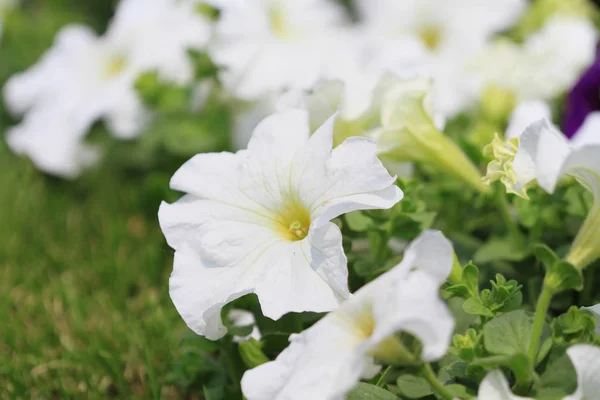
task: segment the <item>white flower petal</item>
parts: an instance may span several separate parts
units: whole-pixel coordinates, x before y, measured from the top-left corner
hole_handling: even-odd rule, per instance
[[[317,218],[313,220],[313,226],[317,227],[327,221],[344,213],[361,209],[384,208],[389,208],[401,200],[403,195],[401,190],[393,185],[397,177],[391,177],[377,156],[377,147],[375,142],[365,138],[351,137],[333,150],[322,177],[322,181],[312,182],[307,181],[301,193],[306,194],[304,200],[316,212]]]
[[[530,125],[523,133],[520,138],[519,147],[513,163],[513,167],[520,185],[525,185],[534,179],[537,179],[540,186],[546,190],[552,192],[560,176],[561,165],[567,157],[570,151],[570,146],[567,139],[547,120],[545,119]]]
[[[577,373],[578,386],[577,391],[573,394],[564,398],[564,400],[584,400],[597,398],[600,391],[600,348],[591,345],[583,344],[576,344],[567,349],[567,353],[570,358]]]
[[[600,111],[594,111],[588,115],[582,125],[575,134],[571,141],[574,147],[580,147],[589,144],[600,144]]]
[[[27,155],[39,169],[47,173],[60,177],[72,179],[78,177],[82,170],[96,163],[101,153],[97,148],[84,144],[82,138],[85,133],[85,128],[78,127],[77,123],[60,114],[34,111],[30,113],[21,124],[8,129],[6,139],[9,146],[15,153]]]
[[[531,101],[524,101],[518,104],[513,111],[510,119],[508,128],[507,128],[505,137],[508,139],[519,137],[529,125],[543,119],[551,120],[551,111],[547,103],[542,101],[533,100]]]
[[[341,300],[348,297],[346,257],[343,252],[341,232],[326,219],[339,215],[341,210],[325,215],[307,201],[320,197],[348,205],[345,209],[390,207],[400,199],[399,190],[374,154],[374,145],[368,141],[355,142],[349,150],[331,151],[333,128],[336,116],[332,117],[309,138],[308,114],[301,110],[288,110],[270,116],[257,126],[247,149],[234,154],[226,153],[197,155],[181,167],[172,178],[171,187],[189,194],[172,205],[162,204],[159,211],[159,221],[168,243],[177,253],[183,251],[188,255],[177,261],[197,264],[177,267],[181,285],[171,286],[178,309],[190,327],[199,333],[216,337],[222,334],[219,317],[213,310],[244,293],[257,293],[264,316],[277,319],[287,312],[328,311],[336,308]],[[208,284],[199,282],[200,278],[210,279],[213,286],[223,279],[228,280],[219,291],[193,290],[194,284],[204,289]],[[182,274],[190,274],[187,282]]]
[[[226,329],[222,323],[220,314],[223,306],[229,302],[246,294],[251,293],[257,277],[250,271],[242,271],[232,268],[217,268],[205,265],[195,251],[188,247],[183,246],[175,253],[174,268],[169,281],[169,290],[172,301],[186,323],[194,332],[203,335],[212,340],[217,340],[226,334]]]
[[[559,172],[559,176],[566,174],[573,176],[587,189],[594,194],[596,199],[600,198],[600,143],[585,146],[573,149],[564,162]],[[540,186],[551,192],[555,188],[550,186],[546,189],[540,182]]]
[[[414,249],[427,244],[432,245],[431,252],[441,251],[438,260],[445,271],[452,263],[452,253],[447,251],[448,241],[439,233],[429,232],[418,241],[407,256],[410,262],[393,269],[365,286],[337,309],[300,334],[291,336],[291,344],[273,361],[246,372],[242,380],[242,388],[247,400],[308,399],[342,399],[362,376],[372,376],[374,369],[372,357],[394,357],[399,350],[394,333],[405,331],[416,335],[424,344],[423,354],[425,361],[439,358],[447,351],[454,325],[453,317],[439,295],[440,282],[438,274],[419,269],[421,252]],[[422,262],[434,271],[441,269],[430,265],[434,259],[430,257]]]
[[[404,253],[404,257],[401,263],[393,269],[396,274],[401,274],[405,276],[409,271],[415,268],[425,271],[430,274],[439,285],[446,281],[452,269],[453,259],[453,251],[451,243],[440,231],[426,230],[414,240],[411,243]]]
[[[480,385],[478,392],[478,400],[532,400],[534,399],[517,396],[513,394],[510,389],[508,382],[503,374],[501,370],[495,370],[487,374],[487,375]]]

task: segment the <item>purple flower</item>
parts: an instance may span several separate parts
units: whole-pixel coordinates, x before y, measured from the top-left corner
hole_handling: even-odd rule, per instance
[[[582,75],[569,94],[566,103],[563,124],[563,130],[569,138],[573,137],[582,125],[589,114],[595,111],[600,111],[600,46],[597,50],[596,57],[593,64]]]

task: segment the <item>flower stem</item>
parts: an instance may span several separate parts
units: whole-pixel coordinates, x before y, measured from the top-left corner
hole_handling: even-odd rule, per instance
[[[385,382],[385,379],[392,367],[393,366],[388,366],[382,373],[377,381],[375,385],[379,387],[382,387]]]
[[[495,192],[495,198],[498,209],[505,224],[511,236],[515,242],[522,246],[524,244],[524,240],[522,232],[519,229],[513,217],[510,212],[509,206],[505,194],[502,190],[496,189]]]
[[[548,285],[544,283],[540,296],[537,303],[534,322],[528,356],[531,366],[535,367],[536,357],[540,341],[542,331],[545,320],[553,294],[553,292]]]
[[[231,379],[238,390],[241,390],[240,385],[242,375],[239,369],[239,364],[236,358],[236,350],[235,345],[229,336],[223,339],[223,345],[221,350],[225,360],[225,363],[231,375]]]
[[[434,390],[436,392],[445,400],[453,400],[455,397],[447,388],[438,381],[432,368],[429,363],[425,363],[425,364],[421,366],[420,371],[421,374],[427,381]]]

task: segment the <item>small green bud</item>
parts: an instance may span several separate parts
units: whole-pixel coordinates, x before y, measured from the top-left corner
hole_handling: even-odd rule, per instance
[[[481,106],[483,114],[489,121],[502,123],[507,120],[511,113],[516,103],[516,97],[513,90],[495,85],[489,85],[484,89]]]

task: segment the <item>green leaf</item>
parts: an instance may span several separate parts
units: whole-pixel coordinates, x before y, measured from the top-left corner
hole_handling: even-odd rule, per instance
[[[483,337],[485,349],[491,354],[512,356],[518,354],[527,354],[531,338],[534,318],[534,314],[520,310],[516,310],[496,317],[485,324],[483,328]],[[546,323],[544,325],[542,335],[542,342],[550,335],[550,331]]]
[[[399,398],[397,396],[390,392],[377,386],[361,382],[356,385],[352,391],[348,393],[346,399],[349,400],[396,400]]]
[[[464,386],[460,384],[453,383],[453,384],[446,385],[445,387],[451,394],[457,398],[463,399],[464,398],[470,398],[474,397],[474,393],[470,391]]]
[[[477,263],[486,263],[502,261],[520,261],[526,258],[529,253],[526,249],[522,248],[516,244],[514,238],[509,236],[505,237],[493,237],[481,246],[476,252],[473,257],[473,260]]]
[[[427,381],[423,377],[411,375],[401,375],[397,380],[397,384],[399,392],[404,396],[413,399],[417,399],[433,394],[433,390]]]
[[[478,297],[473,297],[466,299],[462,306],[463,310],[468,314],[475,315],[479,315],[489,317],[494,317],[494,313],[488,308],[482,304],[482,300]]]
[[[360,211],[356,211],[348,213],[344,217],[346,222],[348,226],[352,231],[359,232],[365,232],[372,229],[376,227],[372,219],[366,216]]]
[[[577,375],[568,355],[564,354],[565,348],[555,350],[554,355],[535,386],[536,398],[549,400],[554,399],[558,400],[574,392],[577,387]],[[557,354],[563,353],[561,356]]]
[[[462,275],[462,280],[463,284],[467,287],[472,296],[476,297],[479,293],[479,269],[474,264],[470,263],[463,268]]]
[[[548,270],[545,279],[545,283],[556,293],[570,289],[574,289],[580,292],[583,288],[583,276],[580,270],[575,267],[571,264],[565,261],[559,260]]]
[[[559,259],[559,258],[550,248],[543,244],[536,244],[532,246],[533,250],[533,253],[538,260],[544,265],[545,265],[547,269],[551,268]]]

